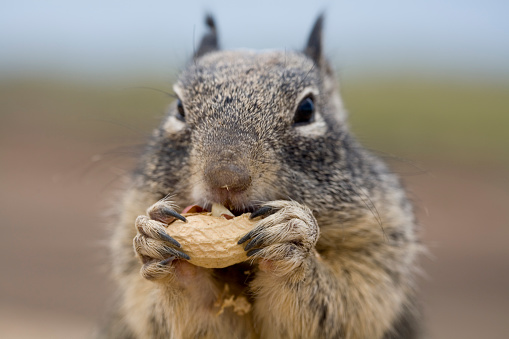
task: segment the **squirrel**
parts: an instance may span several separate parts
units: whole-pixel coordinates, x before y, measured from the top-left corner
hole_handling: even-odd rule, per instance
[[[210,14],[205,18],[208,29],[194,55],[174,86],[176,97],[161,125],[156,128],[122,197],[111,242],[113,276],[118,288],[118,300],[98,337],[107,338],[418,338],[420,330],[416,293],[416,262],[421,246],[412,206],[398,178],[383,161],[360,146],[348,129],[346,111],[341,100],[335,75],[323,52],[322,30],[324,14],[317,18],[303,51],[285,51],[220,50],[216,25]],[[197,267],[188,262],[189,257],[176,241],[163,231],[169,219],[184,219],[178,207],[196,204],[207,207],[213,203],[223,204],[236,215],[248,212],[261,219],[240,241],[251,261],[219,269]],[[252,306],[247,312],[236,312],[230,307],[220,307],[217,302],[227,291],[228,295],[245,298]]]

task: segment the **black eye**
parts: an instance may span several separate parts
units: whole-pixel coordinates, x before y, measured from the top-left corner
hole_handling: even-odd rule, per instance
[[[302,124],[309,123],[314,121],[315,105],[312,97],[305,97],[299,104],[296,110],[294,117],[294,124]]]
[[[181,100],[179,98],[177,101],[177,107],[178,113],[176,117],[178,117],[176,118],[182,121],[185,121],[185,111]]]

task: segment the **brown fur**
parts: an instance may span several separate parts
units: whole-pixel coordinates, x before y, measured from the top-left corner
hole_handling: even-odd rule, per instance
[[[415,260],[420,249],[412,209],[397,179],[382,162],[361,148],[347,131],[346,118],[331,69],[322,54],[321,17],[316,23],[304,52],[284,52],[218,51],[215,23],[209,18],[210,33],[204,38],[195,59],[182,74],[175,89],[183,104],[183,109],[174,104],[160,128],[156,130],[123,198],[112,242],[114,276],[119,285],[120,301],[109,325],[101,334],[108,338],[401,338],[415,338],[417,334],[413,303]],[[214,202],[222,203],[237,213],[268,207],[242,246],[254,242],[251,262],[222,269],[207,269],[194,266],[182,258],[181,249],[164,238],[161,231],[178,207],[198,203],[207,206]],[[300,101],[311,95],[315,105],[315,119],[302,124],[293,122]],[[222,309],[220,303],[228,295],[247,298],[254,307],[246,314],[240,314],[229,307]]]

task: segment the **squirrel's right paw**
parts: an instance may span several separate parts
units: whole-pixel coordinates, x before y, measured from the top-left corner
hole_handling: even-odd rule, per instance
[[[143,215],[138,216],[135,223],[137,234],[133,240],[134,250],[143,263],[140,273],[145,278],[149,280],[156,280],[164,278],[174,273],[174,269],[172,262],[177,259],[185,259],[190,260],[189,256],[180,250],[180,244],[174,239],[166,233],[165,228],[169,220],[173,218],[177,218],[185,220],[185,218],[170,208],[167,202],[158,202],[148,209],[148,213],[150,217]]]

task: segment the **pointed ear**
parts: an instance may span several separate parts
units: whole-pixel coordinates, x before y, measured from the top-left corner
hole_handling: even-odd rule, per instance
[[[209,31],[203,36],[199,46],[194,55],[194,59],[202,56],[205,54],[219,49],[216,26],[214,19],[211,14],[206,14],[205,22],[208,27]]]
[[[316,20],[312,30],[308,39],[307,45],[304,50],[304,53],[308,56],[319,65],[321,62],[323,50],[322,37],[322,32],[324,17],[323,13],[318,16]]]

